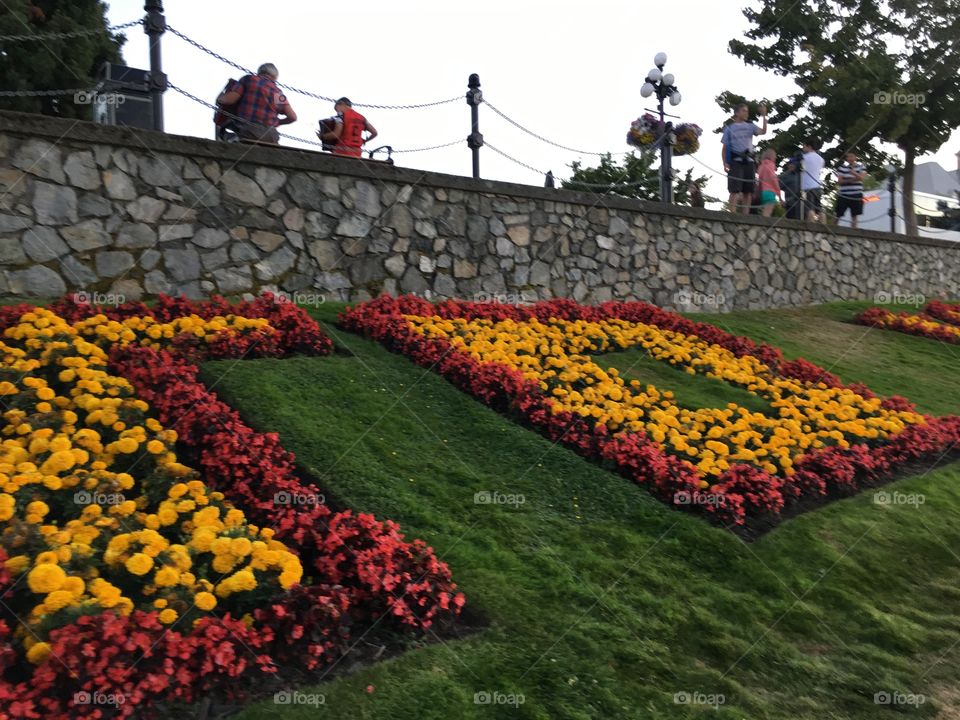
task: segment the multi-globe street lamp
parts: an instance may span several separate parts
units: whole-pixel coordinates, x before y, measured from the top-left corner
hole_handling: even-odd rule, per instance
[[[676,106],[680,104],[682,97],[675,84],[674,74],[662,72],[668,58],[665,52],[658,52],[654,59],[655,67],[649,71],[640,91],[642,97],[647,98],[655,94],[658,100],[658,107],[659,119],[664,130],[664,136],[661,142],[661,202],[672,203],[673,199],[672,140],[672,123],[665,123],[664,101],[668,99],[670,106]]]

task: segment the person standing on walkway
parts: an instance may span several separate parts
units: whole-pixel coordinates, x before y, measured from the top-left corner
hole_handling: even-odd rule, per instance
[[[277,86],[278,70],[272,63],[264,63],[259,67],[256,75],[245,75],[229,89],[217,98],[217,106],[233,107],[232,113],[240,119],[236,121],[237,131],[241,139],[268,144],[279,144],[279,133],[276,127],[296,122],[297,116],[287,99]]]
[[[749,110],[747,103],[742,103],[736,107],[733,121],[724,128],[721,140],[722,144],[723,164],[728,180],[728,190],[730,194],[728,208],[730,212],[749,214],[753,195],[756,169],[754,157],[753,137],[767,133],[767,117],[766,106],[761,104],[758,109],[763,121],[762,127],[747,121]]]
[[[378,133],[372,124],[362,115],[354,110],[351,101],[345,96],[335,102],[335,109],[338,115],[336,125],[333,130],[318,133],[321,140],[334,141],[333,153],[340,156],[360,158],[362,154],[362,148],[365,143],[377,137]],[[363,136],[364,131],[368,133],[367,138]]]
[[[849,208],[851,216],[851,228],[858,228],[858,219],[863,210],[863,180],[866,175],[866,168],[858,159],[855,152],[851,151],[846,153],[845,162],[839,166],[836,172],[839,185],[839,191],[836,204],[836,213],[837,223],[844,216]]]
[[[761,214],[765,217],[771,217],[774,209],[778,205],[781,192],[779,181],[776,171],[776,151],[769,147],[762,154],[762,159],[758,173],[758,179],[760,195]]]
[[[813,222],[821,220],[822,210],[822,185],[821,178],[825,163],[823,158],[818,152],[820,143],[814,139],[808,139],[803,146],[803,151],[801,173],[801,188],[804,198],[807,220]]]
[[[779,177],[780,186],[783,192],[784,204],[787,219],[801,219],[800,208],[801,197],[799,165],[800,167],[800,159],[795,156],[788,160],[784,171]]]

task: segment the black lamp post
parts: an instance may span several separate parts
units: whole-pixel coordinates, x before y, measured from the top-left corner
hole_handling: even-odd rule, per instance
[[[164,127],[163,100],[163,95],[167,87],[167,75],[162,71],[161,38],[166,30],[166,25],[162,0],[146,0],[144,7],[147,14],[145,19],[144,30],[149,38],[150,61],[149,88],[152,96],[153,130],[163,131]]]
[[[681,95],[674,83],[674,75],[670,73],[663,73],[663,68],[667,60],[667,55],[663,52],[658,52],[654,59],[656,67],[649,72],[641,89],[641,95],[645,98],[655,94],[658,99],[658,110],[660,122],[664,123],[665,114],[664,109],[664,100],[669,99],[670,106],[677,106],[681,101]],[[672,123],[666,123],[664,127],[665,137],[661,145],[661,201],[667,203],[673,202],[672,139]]]
[[[896,181],[896,167],[888,163],[885,167],[888,177],[888,187],[889,205],[888,214],[890,218],[890,233],[896,233],[896,212],[895,203]]]

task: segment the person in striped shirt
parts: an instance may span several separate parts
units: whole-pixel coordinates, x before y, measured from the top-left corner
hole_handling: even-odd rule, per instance
[[[858,219],[863,210],[863,180],[866,175],[866,168],[858,159],[856,154],[851,151],[845,154],[845,162],[837,168],[836,173],[838,179],[839,189],[836,205],[836,211],[837,223],[844,216],[849,208],[851,216],[851,228],[858,228]]]

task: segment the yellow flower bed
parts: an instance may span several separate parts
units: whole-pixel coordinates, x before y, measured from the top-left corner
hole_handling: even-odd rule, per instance
[[[150,316],[139,316],[113,321],[102,315],[96,315],[72,325],[74,334],[106,348],[116,344],[122,347],[135,342],[146,346],[159,347],[179,334],[186,333],[208,342],[214,339],[218,333],[226,331],[238,333],[270,329],[269,321],[261,318],[249,318],[233,315],[216,317],[206,320],[196,315],[183,316],[165,323]],[[36,319],[8,329],[6,337],[16,340],[28,340],[37,337],[41,331],[49,326],[57,316],[44,309],[39,309],[29,314]]]
[[[135,397],[130,383],[106,372],[107,354],[102,345],[133,342],[156,344],[186,330],[208,339],[220,329],[268,328],[266,320],[184,318],[164,325],[146,317],[114,322],[100,316],[71,325],[47,310],[37,309],[6,330],[0,344],[0,398],[4,407],[0,446],[0,543],[8,553],[7,569],[21,577],[36,600],[22,618],[32,632],[19,629],[34,661],[44,660],[44,645],[36,637],[79,616],[113,608],[127,615],[135,608],[161,610],[160,621],[172,624],[188,611],[244,611],[300,580],[303,570],[297,557],[273,538],[273,531],[248,524],[242,512],[225,502],[222,493],[210,491],[172,450],[177,434],[147,415],[149,406]]]
[[[753,356],[738,357],[727,349],[660,327],[616,319],[595,322],[552,319],[548,322],[405,316],[418,334],[447,340],[457,349],[482,362],[498,362],[517,369],[551,396],[553,412],[571,411],[605,426],[612,432],[643,431],[670,452],[690,461],[706,476],[718,476],[734,464],[752,464],[773,474],[792,475],[795,459],[817,448],[883,439],[901,432],[906,426],[926,422],[919,413],[882,409],[880,398],[867,399],[849,389],[782,378]],[[773,417],[729,403],[725,408],[686,409],[677,405],[671,392],[620,377],[617,369],[600,367],[590,355],[640,347],[652,357],[686,371],[735,384],[766,400],[777,413]]]

